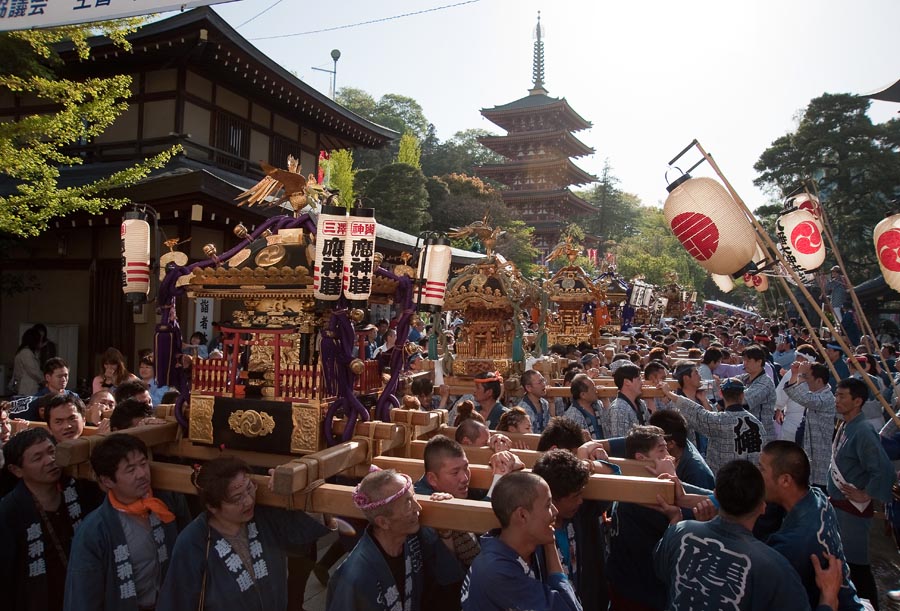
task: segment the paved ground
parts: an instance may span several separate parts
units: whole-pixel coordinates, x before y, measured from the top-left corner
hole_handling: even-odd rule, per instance
[[[888,590],[900,588],[900,554],[891,536],[885,534],[883,520],[876,519],[871,538],[873,569],[881,598],[880,605],[881,611],[900,611],[900,603],[891,601],[885,596]],[[303,610],[308,611],[325,611],[325,589],[314,576],[310,576],[306,589]],[[336,538],[333,534],[320,540],[318,548],[320,557]],[[335,568],[341,563],[337,562]]]
[[[885,534],[884,521],[877,518],[873,527],[871,541],[871,549],[873,569],[881,599],[880,604],[881,611],[900,611],[900,603],[890,601],[886,596],[886,591],[894,589],[900,589],[900,556],[893,538]]]

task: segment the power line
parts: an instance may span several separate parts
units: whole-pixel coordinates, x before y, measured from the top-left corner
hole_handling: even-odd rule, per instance
[[[245,21],[234,28],[238,29],[246,25],[270,10],[282,2],[284,0],[277,0],[272,4],[263,10]]]
[[[308,31],[294,33],[253,38],[249,40],[266,40],[300,36],[333,31],[395,20],[406,17],[423,14],[474,3],[481,1],[479,0],[468,0],[451,4],[402,14],[355,23]]]

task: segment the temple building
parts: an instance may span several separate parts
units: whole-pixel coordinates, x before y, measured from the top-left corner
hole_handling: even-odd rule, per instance
[[[534,244],[544,256],[559,242],[562,230],[572,221],[596,212],[596,208],[572,192],[569,187],[590,184],[598,179],[577,166],[571,159],[593,154],[594,150],[574,136],[574,132],[589,128],[592,124],[574,111],[565,98],[550,97],[544,85],[544,54],[541,25],[539,15],[534,46],[533,85],[527,96],[506,104],[480,110],[483,116],[506,131],[508,135],[479,138],[479,142],[505,158],[505,162],[475,167],[476,175],[505,184],[507,188],[502,191],[503,200],[523,221],[535,228]],[[586,236],[586,247],[596,247],[595,236]]]

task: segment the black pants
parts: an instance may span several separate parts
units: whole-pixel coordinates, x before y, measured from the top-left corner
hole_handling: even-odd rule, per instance
[[[879,611],[879,599],[876,582],[870,565],[855,564],[847,562],[850,572],[850,577],[856,588],[859,597],[868,599],[876,611]]]

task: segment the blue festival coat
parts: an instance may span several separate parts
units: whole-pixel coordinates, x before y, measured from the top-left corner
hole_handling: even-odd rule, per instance
[[[537,611],[582,611],[582,607],[568,579],[561,573],[546,574],[539,569],[544,564],[536,559],[542,550],[536,550],[530,565],[521,558],[518,553],[500,540],[499,531],[495,530],[481,537],[481,553],[472,564],[462,588],[462,611],[505,611],[509,609]]]
[[[0,589],[4,602],[4,609],[17,611],[46,610],[48,606],[48,582],[45,559],[47,554],[57,554],[55,546],[43,525],[33,497],[23,481],[19,480],[15,488],[0,501]],[[94,483],[82,480],[76,480],[64,475],[61,479],[62,502],[69,515],[76,533],[83,518],[100,504],[103,497]],[[68,555],[71,547],[64,543],[64,552]]]
[[[329,532],[327,528],[300,511],[292,511],[257,505],[252,519],[247,525],[249,544],[255,579],[246,571],[239,557],[218,531],[210,526],[205,512],[196,518],[180,535],[174,548],[170,567],[161,591],[157,611],[196,611],[205,576],[204,610],[209,611],[236,609],[244,611],[284,611],[287,607],[287,582],[288,576],[286,554],[290,552],[302,553],[308,545]]]
[[[463,581],[463,571],[458,561],[432,529],[423,526],[418,533],[408,536],[404,547],[405,569],[406,575],[404,584],[397,584],[381,551],[372,536],[370,527],[329,581],[326,600],[326,611],[427,611],[434,606],[430,603],[431,585],[448,586]],[[399,587],[403,588],[404,596],[401,600]]]
[[[99,507],[85,518],[75,535],[69,560],[66,582],[64,611],[138,611],[137,595],[132,577],[133,573],[128,545],[117,510],[113,508],[107,497]],[[161,583],[164,578],[178,533],[177,520],[165,525],[151,512],[150,519],[157,548]],[[161,494],[160,499],[166,501]]]

